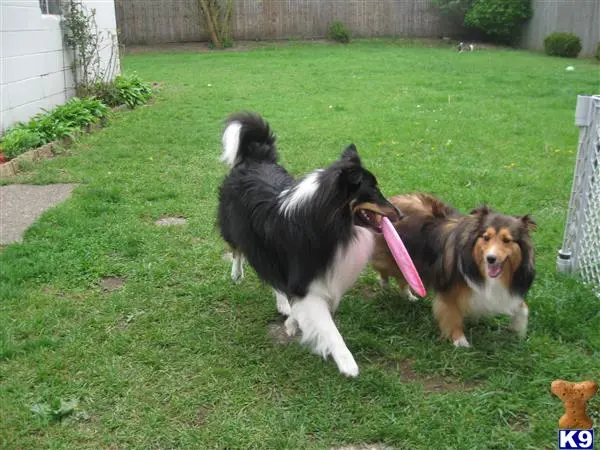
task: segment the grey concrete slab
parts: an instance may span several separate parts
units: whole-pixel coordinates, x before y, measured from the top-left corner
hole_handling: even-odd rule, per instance
[[[0,245],[6,245],[15,242],[21,242],[23,234],[28,227],[45,211],[68,198],[77,184],[28,185],[15,185],[0,186]]]

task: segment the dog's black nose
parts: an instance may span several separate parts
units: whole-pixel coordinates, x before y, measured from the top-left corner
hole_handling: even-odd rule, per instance
[[[493,264],[496,263],[497,259],[498,258],[494,255],[488,255],[487,254],[486,259],[489,264]]]

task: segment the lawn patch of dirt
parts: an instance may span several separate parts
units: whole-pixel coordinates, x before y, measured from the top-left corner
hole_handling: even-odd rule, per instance
[[[407,360],[396,362],[389,361],[382,363],[387,370],[393,371],[398,373],[402,381],[419,383],[423,384],[424,393],[434,393],[460,391],[467,392],[474,390],[479,384],[475,382],[462,382],[447,379],[438,375],[427,375],[416,373],[413,369],[414,360],[410,359],[405,359]]]
[[[212,410],[212,408],[207,406],[202,405],[198,409],[194,420],[192,424],[194,427],[201,428],[206,426],[206,422],[208,417]]]
[[[183,225],[187,224],[187,219],[183,217],[179,216],[167,216],[159,219],[155,221],[155,224],[159,226]]]
[[[284,321],[278,321],[269,323],[267,327],[268,333],[272,340],[276,345],[286,345],[293,341],[294,341],[295,337],[289,337],[285,330]]]
[[[114,277],[103,277],[98,283],[101,289],[106,292],[110,292],[115,291],[121,289],[124,285],[125,279],[121,277]]]
[[[130,45],[124,47],[124,53],[128,54],[174,52],[192,52],[196,53],[213,52],[240,52],[267,47],[284,47],[292,45],[299,42],[304,43],[324,44],[331,43],[323,39],[305,40],[301,40],[281,39],[283,40],[265,41],[235,41],[233,47],[225,49],[211,49],[208,42],[165,43],[161,44],[141,45]]]

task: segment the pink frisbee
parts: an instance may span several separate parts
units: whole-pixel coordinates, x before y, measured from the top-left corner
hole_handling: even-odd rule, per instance
[[[381,223],[384,238],[393,256],[405,279],[409,285],[419,296],[424,297],[426,296],[426,290],[410,256],[396,230],[389,219],[384,216]]]

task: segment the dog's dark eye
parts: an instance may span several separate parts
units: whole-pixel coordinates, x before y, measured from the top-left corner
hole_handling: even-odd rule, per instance
[[[488,235],[483,235],[482,237],[486,242],[490,240],[490,236]]]
[[[511,239],[507,237],[505,237],[504,236],[503,241],[505,244],[509,244],[511,241]]]

